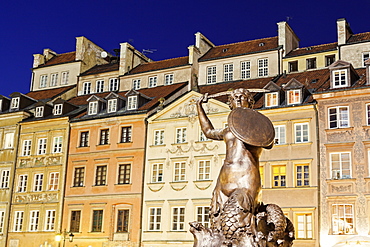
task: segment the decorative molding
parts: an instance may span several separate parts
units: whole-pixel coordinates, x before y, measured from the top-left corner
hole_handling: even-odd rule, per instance
[[[15,196],[14,201],[16,203],[23,203],[42,202],[57,202],[58,200],[58,193],[37,193],[39,194],[35,194],[17,195]]]

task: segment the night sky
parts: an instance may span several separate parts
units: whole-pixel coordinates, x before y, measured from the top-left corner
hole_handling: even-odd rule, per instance
[[[128,42],[141,52],[144,48],[157,50],[147,56],[154,60],[159,60],[188,55],[188,46],[194,44],[195,40],[194,34],[199,31],[217,45],[268,37],[277,36],[277,21],[287,21],[300,39],[300,47],[329,43],[337,41],[336,28],[336,20],[340,18],[346,18],[354,33],[369,32],[370,28],[368,21],[370,10],[370,0],[355,1],[333,0],[309,1],[276,0],[254,1],[247,0],[237,1],[205,1],[159,0],[155,1],[147,0],[110,0],[100,1],[92,0],[56,1],[36,0],[32,1],[2,0],[0,6],[0,68],[1,72],[0,81],[0,94],[7,96],[13,92],[28,93],[30,83],[33,54],[42,53],[44,48],[49,48],[58,53],[74,51],[76,42],[75,37],[84,36],[111,53],[119,47],[119,43]]]

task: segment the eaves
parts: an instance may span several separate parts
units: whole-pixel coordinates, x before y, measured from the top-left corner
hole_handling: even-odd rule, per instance
[[[164,68],[156,69],[149,70],[135,73],[132,73],[128,72],[123,75],[118,76],[120,77],[132,75],[140,74],[156,71],[164,70],[174,68],[180,67],[191,66],[191,64],[182,64],[184,65],[180,65],[168,67]]]
[[[36,68],[31,68],[32,71],[38,69],[49,67],[54,66],[66,64],[80,62],[82,62],[82,60],[77,60],[75,61],[64,62],[60,63],[47,65],[41,65]]]
[[[322,51],[313,52],[309,53],[299,54],[290,56],[286,56],[282,59],[288,58],[291,58],[296,57],[310,55],[315,54],[328,52],[338,50],[338,48],[333,48],[335,49],[331,49]]]

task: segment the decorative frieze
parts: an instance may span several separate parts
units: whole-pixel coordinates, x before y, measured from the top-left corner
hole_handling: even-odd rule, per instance
[[[42,157],[24,158],[21,158],[19,159],[17,167],[21,168],[36,167],[44,166],[61,165],[62,163],[62,156],[50,156],[44,157],[46,156]]]
[[[46,202],[58,202],[58,193],[36,193],[38,194],[34,194],[16,195],[14,198],[14,203],[21,203]]]

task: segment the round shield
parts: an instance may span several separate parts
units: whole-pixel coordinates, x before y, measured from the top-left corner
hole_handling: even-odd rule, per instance
[[[260,113],[252,109],[239,107],[232,110],[228,117],[228,124],[231,131],[237,138],[250,145],[255,146],[263,147],[267,147],[271,145],[275,137],[275,133],[273,125],[267,117]]]

